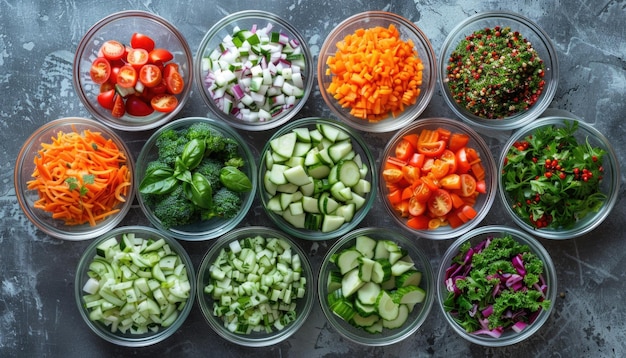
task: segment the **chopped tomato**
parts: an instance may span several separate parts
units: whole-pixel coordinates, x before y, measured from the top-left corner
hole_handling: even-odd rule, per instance
[[[464,205],[466,205],[465,201],[456,193],[452,192],[450,192],[451,200],[452,198],[452,203],[453,207],[457,209],[463,206]],[[459,180],[459,185],[460,183],[460,178]]]
[[[447,149],[441,154],[440,159],[448,163],[449,165],[449,173],[455,173],[457,169],[456,161],[456,157],[453,151]]]
[[[476,191],[482,194],[486,194],[487,191],[486,184],[485,180],[477,180],[476,185]]]
[[[413,148],[417,148],[418,145],[419,135],[415,133],[411,133],[404,136],[403,137],[404,140],[406,140],[412,144]]]
[[[408,160],[412,157],[415,152],[415,149],[413,145],[407,140],[403,138],[400,141],[396,146],[395,149],[395,156],[400,159],[403,160]]]
[[[420,178],[423,183],[426,184],[431,191],[436,191],[439,187],[438,179],[434,178],[430,173],[425,176],[423,176]]]
[[[413,197],[415,197],[417,201],[427,202],[429,199],[433,191],[426,183],[422,182],[423,183],[417,184],[413,190]]]
[[[403,174],[403,178],[410,184],[415,182],[415,181],[419,179],[420,175],[420,169],[409,165],[404,165],[401,170]]]
[[[446,142],[441,140],[433,142],[419,143],[417,150],[420,153],[430,157],[435,157],[441,155],[446,148]]]
[[[456,133],[451,134],[448,145],[448,149],[454,152],[455,152],[464,147],[469,143],[469,139],[470,139],[469,135],[462,133],[454,132]]]
[[[98,57],[92,62],[90,70],[90,76],[93,82],[97,84],[102,84],[106,82],[109,78],[111,73],[111,68],[109,62],[103,57]]]
[[[180,73],[176,64],[171,63],[167,65],[166,64],[163,75],[167,89],[170,94],[179,94],[183,91],[184,85],[184,81],[182,76]]]
[[[133,66],[127,65],[123,65],[119,70],[117,77],[117,83],[122,87],[127,88],[134,87],[137,81],[137,72]]]
[[[456,155],[457,173],[461,174],[469,172],[471,168],[468,158],[465,146],[464,148],[459,149],[456,153]]]
[[[132,95],[126,100],[126,104],[125,108],[127,114],[135,116],[146,116],[154,112],[154,109],[147,103],[138,96]]]
[[[149,56],[150,62],[155,64],[160,63],[164,64],[165,63],[172,60],[174,58],[173,54],[169,51],[165,49],[161,48],[157,48],[150,51]]]
[[[428,225],[428,229],[430,230],[434,230],[442,226],[445,223],[439,218],[433,218],[429,220]]]
[[[431,213],[435,216],[441,217],[447,215],[452,209],[452,200],[450,195],[448,191],[443,189],[437,189],[430,198],[428,202],[428,208]]]
[[[396,183],[402,180],[403,178],[403,174],[402,169],[390,168],[388,169],[383,170],[383,177],[386,183]]]
[[[418,216],[424,214],[426,210],[426,203],[418,200],[414,197],[412,197],[409,201],[409,213],[413,216]]]
[[[394,157],[388,157],[385,163],[385,168],[391,168],[402,169],[400,168],[407,164],[407,162]]]
[[[160,112],[171,112],[178,106],[178,101],[176,97],[170,94],[160,94],[153,97],[151,101],[151,104],[154,109]]]
[[[126,50],[125,46],[121,43],[117,41],[113,40],[108,40],[110,41],[105,41],[101,48],[101,52],[104,57],[108,60],[117,60],[122,59],[124,55]]]
[[[454,173],[453,174],[449,174],[439,180],[440,185],[445,189],[451,190],[454,189],[460,189],[461,187],[461,180],[459,175]]]
[[[442,140],[446,142],[446,143],[448,142],[452,132],[446,128],[440,127],[436,129],[439,135],[439,140]]]
[[[469,205],[466,205],[462,207],[461,211],[468,219],[469,220],[474,218],[477,216],[477,212],[473,207]]]
[[[438,179],[442,178],[448,174],[449,170],[449,163],[440,159],[435,159],[433,163],[433,165],[430,171],[430,172],[434,177]]]
[[[97,100],[100,105],[104,108],[109,110],[113,109],[115,101],[115,89],[110,89],[100,93],[97,97]]]
[[[424,164],[425,157],[423,154],[419,153],[414,153],[410,159],[409,158],[408,164],[418,168],[422,168]]]
[[[402,200],[401,202],[394,206],[394,210],[402,217],[408,217],[410,216],[409,209],[409,200]]]
[[[118,118],[122,117],[125,113],[125,105],[124,100],[122,96],[118,94],[115,95],[114,104],[112,110],[112,116]]]
[[[140,48],[145,50],[149,52],[153,50],[155,46],[155,41],[150,37],[144,34],[140,33],[134,33],[131,37],[130,44],[132,48]]]
[[[472,175],[468,174],[461,174],[460,177],[461,186],[461,190],[460,195],[464,197],[466,197],[470,196],[474,194],[476,190],[477,183],[475,179]]]
[[[424,230],[428,229],[428,223],[430,219],[428,216],[424,215],[419,215],[421,216],[414,216],[407,220],[407,226],[408,226],[413,229],[420,230]]]
[[[471,164],[471,171],[477,180],[484,180],[485,178],[485,171],[483,166],[481,162],[479,160],[478,162]]]
[[[421,166],[422,171],[426,172],[430,172],[434,164],[434,158],[426,158],[424,161],[422,168]]]
[[[143,65],[147,64],[149,59],[147,51],[141,48],[132,48],[128,51],[127,58],[127,62],[132,66],[138,69],[140,69]]]
[[[449,226],[454,229],[455,228],[459,227],[464,224],[464,223],[458,215],[455,214],[459,212],[455,210],[454,212],[447,216]]]
[[[139,75],[139,80],[147,87],[154,87],[160,84],[162,80],[162,74],[161,70],[157,65],[147,64],[140,68]]]
[[[401,190],[397,189],[398,190],[391,191],[387,196],[387,198],[392,205],[393,206],[394,206],[398,204],[402,201],[401,196],[402,194]]]

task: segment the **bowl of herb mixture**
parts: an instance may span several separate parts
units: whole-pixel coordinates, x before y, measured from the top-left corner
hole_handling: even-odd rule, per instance
[[[518,225],[530,233],[549,239],[568,239],[587,234],[603,222],[610,212],[618,199],[620,178],[619,167],[616,155],[607,139],[598,131],[590,125],[582,121],[570,118],[554,117],[544,117],[516,132],[506,144],[499,160],[500,175],[499,194],[507,211]]]
[[[437,276],[437,295],[444,317],[454,331],[467,340],[473,343],[490,347],[506,346],[521,342],[536,333],[547,320],[554,305],[557,289],[556,270],[549,254],[538,241],[528,234],[520,230],[502,226],[485,226],[473,230],[458,238],[448,249],[444,255]]]
[[[245,217],[254,199],[257,185],[256,164],[253,154],[244,140],[234,129],[222,122],[210,118],[190,117],[172,122],[162,127],[149,138],[139,154],[135,179],[138,185],[137,195],[142,210],[154,226],[166,233],[179,239],[195,241],[215,238],[231,230]]]
[[[556,50],[546,32],[531,20],[512,12],[483,12],[470,17],[455,27],[448,35],[441,49],[439,68],[440,84],[444,99],[456,115],[471,124],[486,129],[508,130],[518,128],[533,121],[548,107],[556,91],[558,80],[558,64]]]

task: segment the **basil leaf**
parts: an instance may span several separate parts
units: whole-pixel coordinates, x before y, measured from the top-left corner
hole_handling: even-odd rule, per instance
[[[175,187],[177,183],[177,179],[173,175],[174,171],[170,169],[159,168],[152,171],[145,177],[140,184],[139,189],[140,192],[146,194],[165,194],[171,192]]]
[[[207,178],[203,175],[199,173],[194,173],[192,177],[191,183],[184,182],[184,191],[187,198],[192,201],[195,205],[204,209],[209,209],[213,206],[212,197],[212,188]]]
[[[223,185],[227,188],[233,191],[238,192],[245,192],[251,190],[252,184],[250,180],[246,174],[237,168],[232,166],[224,166],[220,171],[220,180]]]
[[[191,170],[198,166],[202,160],[204,156],[206,145],[205,140],[196,139],[191,139],[185,146],[181,155],[181,160],[184,165],[190,170]]]

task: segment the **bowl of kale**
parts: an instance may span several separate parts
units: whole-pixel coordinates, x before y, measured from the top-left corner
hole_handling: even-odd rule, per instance
[[[160,128],[146,142],[137,159],[136,181],[138,185],[137,196],[142,210],[154,227],[169,235],[182,240],[197,241],[213,239],[235,228],[246,215],[253,202],[257,187],[256,172],[256,165],[253,154],[247,144],[235,130],[223,123],[210,118],[190,117],[177,120]]]

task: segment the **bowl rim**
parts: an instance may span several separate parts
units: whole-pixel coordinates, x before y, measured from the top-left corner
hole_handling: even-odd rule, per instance
[[[144,173],[137,168],[135,171],[136,191],[136,196],[141,210],[151,223],[155,227],[164,234],[172,236],[179,240],[192,241],[205,241],[213,239],[226,233],[236,227],[246,216],[256,198],[258,185],[256,172],[258,167],[252,149],[239,133],[232,127],[218,120],[208,117],[198,117],[194,116],[177,119],[168,123],[157,130],[147,139],[138,155],[136,162],[143,164],[140,166],[145,167],[147,158],[150,151],[154,150],[156,139],[161,133],[172,128],[177,129],[199,122],[206,122],[224,134],[236,140],[244,154],[246,165],[251,174],[249,176],[252,186],[250,191],[245,198],[237,215],[227,220],[222,224],[210,230],[201,232],[192,232],[180,230],[165,229],[147,207],[142,198],[138,188]]]
[[[518,343],[530,337],[541,328],[551,315],[556,304],[557,288],[558,283],[557,280],[556,268],[549,253],[541,243],[535,238],[529,234],[516,228],[503,225],[487,225],[475,229],[462,235],[453,242],[447,249],[442,257],[441,262],[436,275],[436,289],[440,310],[443,315],[445,320],[452,329],[463,338],[470,342],[483,346],[490,347],[499,347],[511,345]],[[544,274],[546,281],[550,283],[546,294],[546,298],[551,300],[550,310],[542,310],[535,321],[520,333],[514,333],[504,337],[496,338],[480,335],[474,335],[465,331],[462,327],[451,318],[449,313],[445,311],[443,304],[447,290],[443,281],[449,261],[457,254],[460,246],[467,241],[474,239],[480,235],[484,235],[492,233],[499,235],[510,234],[517,241],[528,245],[534,254],[541,258],[544,263]]]
[[[152,12],[141,10],[124,10],[112,13],[102,18],[92,25],[79,41],[73,58],[72,81],[75,92],[83,105],[93,117],[104,124],[115,129],[125,131],[143,131],[153,129],[162,125],[173,119],[182,109],[185,105],[191,94],[192,81],[193,77],[193,53],[184,35],[171,23],[163,17]],[[154,21],[165,27],[179,41],[187,60],[187,68],[188,75],[182,77],[188,77],[188,82],[184,87],[182,92],[176,96],[179,102],[176,108],[171,112],[162,114],[154,120],[141,125],[128,125],[125,123],[112,120],[106,116],[100,114],[93,106],[86,93],[82,89],[80,77],[84,71],[81,71],[81,62],[86,50],[86,46],[99,31],[112,22],[130,17],[139,17],[147,20]],[[130,120],[125,122],[132,123]]]
[[[232,127],[249,131],[261,131],[270,130],[280,126],[292,120],[301,110],[305,105],[312,91],[315,73],[314,68],[314,61],[308,43],[297,28],[292,25],[289,21],[271,12],[263,10],[241,10],[243,11],[233,12],[217,21],[205,34],[198,47],[194,63],[194,81],[201,98],[212,114]],[[208,51],[207,47],[211,41],[218,36],[220,32],[225,31],[232,34],[232,25],[239,20],[258,19],[262,21],[268,21],[274,25],[277,25],[287,31],[298,40],[304,53],[305,61],[307,66],[304,78],[304,96],[298,100],[294,107],[290,108],[285,114],[266,122],[247,122],[235,119],[221,110],[215,105],[204,84],[204,71],[202,71],[202,60]]]
[[[353,128],[361,131],[379,133],[395,131],[409,124],[419,118],[427,107],[434,93],[437,80],[437,61],[434,49],[428,37],[423,30],[410,20],[396,13],[378,10],[369,10],[352,15],[336,25],[326,37],[319,51],[316,74],[318,87],[323,100],[326,105],[336,117]],[[425,51],[417,54],[428,69],[430,76],[426,85],[419,86],[421,90],[417,103],[405,108],[399,117],[394,118],[390,116],[384,120],[372,122],[355,118],[341,111],[335,104],[336,100],[330,96],[325,89],[323,81],[326,68],[326,59],[337,41],[330,41],[341,33],[343,29],[354,22],[371,19],[381,19],[398,24],[412,32],[420,41],[419,45],[423,46]],[[406,120],[400,120],[405,116]],[[412,109],[412,113],[407,112]]]
[[[565,122],[574,122],[578,123],[578,131],[588,132],[588,136],[593,136],[598,142],[602,143],[606,153],[605,159],[610,163],[611,173],[610,177],[605,176],[605,180],[610,178],[613,189],[608,195],[603,206],[598,212],[587,214],[594,219],[589,221],[587,226],[579,227],[574,227],[566,230],[558,229],[533,228],[519,217],[511,208],[503,184],[503,176],[499,176],[498,183],[498,195],[506,211],[516,224],[528,233],[547,239],[560,240],[566,240],[575,238],[589,233],[602,224],[612,211],[619,198],[620,178],[620,169],[617,155],[613,147],[606,137],[595,127],[581,119],[576,118],[572,115],[570,116],[564,113],[563,115],[554,115],[545,117],[541,117],[512,134],[501,150],[498,163],[498,172],[501,173],[506,155],[515,141],[530,134],[543,127],[552,125],[563,126]]]
[[[486,161],[485,166],[489,168],[488,170],[493,170],[492,176],[486,179],[488,187],[487,194],[482,194],[485,198],[484,206],[483,210],[479,211],[477,216],[473,219],[455,229],[446,230],[444,234],[435,230],[420,230],[409,228],[393,210],[386,199],[382,197],[383,205],[391,218],[405,230],[413,234],[416,234],[427,239],[438,240],[445,240],[455,238],[471,230],[480,224],[488,214],[497,196],[498,176],[496,171],[497,167],[495,160],[490,148],[482,136],[468,124],[461,121],[444,117],[430,117],[419,119],[394,134],[381,153],[381,161],[385,160],[384,155],[391,151],[399,139],[410,132],[416,132],[420,127],[437,126],[444,125],[448,127],[454,127],[461,131],[470,135],[470,141],[476,142],[477,148],[481,154],[481,160]],[[379,178],[379,189],[382,194],[387,192],[384,186],[384,181],[381,177],[384,166],[382,164],[377,174]]]
[[[294,128],[305,127],[311,127],[318,123],[322,123],[332,125],[340,128],[348,133],[352,141],[357,143],[364,155],[369,165],[369,170],[371,189],[366,198],[366,202],[354,215],[351,221],[343,224],[339,229],[329,232],[323,233],[319,230],[298,229],[285,222],[285,220],[267,208],[267,199],[264,185],[258,184],[258,193],[263,209],[272,222],[279,226],[281,230],[295,237],[310,241],[322,241],[334,239],[356,228],[365,217],[370,210],[377,197],[378,183],[377,168],[375,159],[369,147],[362,137],[357,131],[340,121],[333,119],[321,117],[306,117],[294,120],[275,131],[265,144],[260,154],[259,159],[260,163],[257,172],[257,183],[263,183],[263,174],[262,170],[266,167],[265,160],[265,156],[270,147],[271,140],[289,132]]]
[[[253,347],[264,347],[280,343],[295,334],[306,321],[312,311],[315,299],[315,283],[316,277],[313,273],[313,268],[309,259],[305,252],[296,240],[287,234],[277,229],[263,226],[244,226],[228,232],[217,239],[213,245],[205,252],[198,268],[196,291],[198,305],[205,321],[217,335],[228,341],[242,346]],[[210,268],[213,258],[225,247],[231,242],[249,236],[256,236],[261,234],[266,238],[271,236],[286,240],[290,243],[291,247],[300,257],[307,281],[307,293],[303,301],[302,312],[295,321],[281,330],[276,331],[272,334],[263,338],[254,338],[241,334],[236,334],[227,330],[217,317],[213,316],[212,309],[207,303],[214,301],[204,293],[204,279]]]
[[[129,211],[135,198],[135,184],[134,175],[136,170],[135,163],[132,153],[123,139],[110,128],[98,121],[81,117],[62,117],[45,123],[30,134],[24,142],[17,155],[14,168],[14,186],[18,203],[22,211],[33,225],[46,234],[59,239],[71,241],[80,241],[92,239],[101,235],[112,229],[121,222]],[[43,137],[46,132],[53,130],[57,133],[64,127],[70,128],[75,125],[85,126],[100,132],[109,139],[113,141],[126,156],[126,163],[131,173],[131,185],[125,202],[119,204],[120,211],[108,221],[102,221],[88,231],[72,233],[71,231],[61,230],[47,223],[48,220],[41,220],[40,216],[34,212],[37,210],[28,203],[22,188],[26,184],[23,180],[22,170],[25,164],[34,159],[25,157],[32,150],[37,151],[41,144],[51,139]],[[87,223],[80,226],[86,227]]]
[[[82,254],[79,262],[76,267],[76,272],[74,282],[74,295],[78,310],[86,325],[98,336],[104,340],[119,346],[132,347],[142,347],[155,344],[165,340],[178,331],[188,317],[193,307],[196,294],[196,282],[195,271],[190,256],[180,243],[175,239],[151,227],[139,225],[131,225],[118,227],[93,240]],[[184,306],[179,315],[171,326],[159,330],[158,332],[136,338],[130,337],[119,337],[118,335],[107,330],[99,324],[90,320],[82,301],[83,292],[82,289],[84,283],[81,279],[85,276],[90,263],[93,259],[85,256],[91,252],[95,254],[96,246],[105,240],[129,232],[140,233],[143,235],[150,235],[153,237],[163,238],[167,243],[180,257],[186,267],[187,273],[191,288],[190,294]]]
[[[359,228],[346,234],[335,241],[328,249],[321,262],[318,274],[317,287],[318,302],[326,319],[332,328],[345,338],[359,344],[369,346],[384,346],[394,344],[404,340],[419,330],[428,317],[436,299],[435,289],[434,272],[433,268],[428,257],[417,243],[399,230],[373,226]],[[341,326],[346,323],[333,313],[326,302],[326,278],[320,276],[331,270],[330,257],[362,235],[371,236],[377,240],[392,240],[418,257],[410,256],[414,261],[419,262],[418,270],[422,271],[422,282],[420,286],[425,287],[426,295],[424,302],[420,303],[422,307],[416,320],[412,322],[405,322],[403,327],[386,331],[394,333],[389,336],[380,337],[376,334],[371,334],[363,331],[364,335],[360,338],[358,334],[345,331]]]
[[[556,48],[545,30],[532,20],[523,15],[510,11],[487,11],[474,14],[456,25],[447,35],[440,50],[438,68],[438,80],[443,99],[450,109],[465,122],[482,129],[495,130],[513,130],[530,123],[541,115],[550,105],[556,93],[559,79],[559,63]],[[539,100],[528,110],[515,115],[499,119],[488,120],[469,113],[455,103],[450,94],[445,79],[446,68],[448,63],[446,59],[456,46],[459,41],[451,42],[459,36],[470,35],[462,32],[468,27],[481,21],[500,18],[517,23],[529,29],[538,39],[540,43],[533,42],[533,47],[540,45],[545,45],[545,51],[549,54],[547,58],[542,57],[543,62],[548,66],[550,75]],[[528,39],[528,33],[521,33]]]

